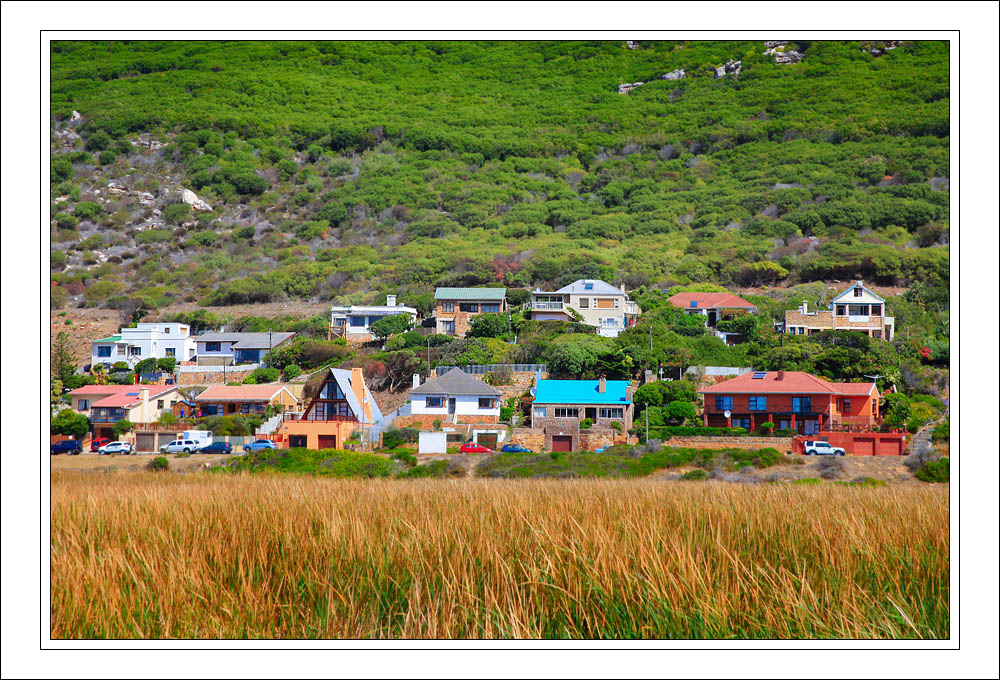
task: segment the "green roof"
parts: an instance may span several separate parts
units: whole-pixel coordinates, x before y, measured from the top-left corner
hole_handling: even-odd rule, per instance
[[[440,300],[481,300],[500,301],[506,298],[506,288],[456,288],[442,287],[436,289],[435,295],[435,299]]]
[[[114,335],[109,337],[91,341],[94,343],[102,343],[121,342],[121,335]]]

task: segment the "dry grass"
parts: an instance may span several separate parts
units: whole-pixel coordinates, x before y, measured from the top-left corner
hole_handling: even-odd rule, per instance
[[[332,480],[292,476],[164,475],[129,473],[101,475],[55,472],[52,485],[52,637],[67,638],[947,638],[949,622],[948,489],[933,487],[850,488],[837,486],[670,484],[649,480],[495,481],[475,480]]]

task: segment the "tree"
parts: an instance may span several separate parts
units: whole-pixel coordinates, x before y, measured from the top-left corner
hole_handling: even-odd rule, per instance
[[[173,373],[176,367],[177,361],[176,357],[166,357],[157,360],[156,367],[161,371],[168,373]]]
[[[905,427],[911,413],[909,398],[905,395],[899,392],[895,392],[886,396],[884,410],[883,423],[887,426],[893,428],[901,428]]]
[[[57,414],[50,422],[50,432],[53,434],[72,436],[76,438],[81,438],[86,435],[90,427],[89,419],[85,416],[75,412],[71,409],[64,409]]]
[[[475,337],[502,337],[507,333],[508,323],[507,315],[499,313],[485,313],[471,319],[471,325],[468,335]]]
[[[243,382],[245,384],[262,384],[275,382],[281,377],[281,373],[277,368],[271,367],[262,367],[254,370]]]
[[[696,410],[694,404],[688,401],[675,400],[669,403],[665,408],[666,415],[676,424],[681,425],[688,421],[693,420],[696,416]]]
[[[140,361],[136,364],[134,369],[135,373],[143,374],[144,373],[152,373],[156,371],[157,367],[157,359],[150,357]]]
[[[51,373],[53,378],[59,380],[64,384],[76,373],[76,362],[69,343],[69,337],[65,331],[60,331],[52,345],[51,354]]]
[[[124,419],[114,423],[113,430],[116,439],[120,439],[124,433],[132,431],[134,428],[134,423]]]
[[[373,334],[377,339],[382,340],[396,334],[410,330],[412,326],[412,318],[406,314],[399,314],[382,318],[370,326]]]

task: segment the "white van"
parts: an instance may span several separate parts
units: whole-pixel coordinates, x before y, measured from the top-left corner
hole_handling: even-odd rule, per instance
[[[210,444],[213,442],[213,435],[211,431],[185,431],[181,433],[181,439],[186,440],[194,441],[196,445],[196,448],[201,448]]]

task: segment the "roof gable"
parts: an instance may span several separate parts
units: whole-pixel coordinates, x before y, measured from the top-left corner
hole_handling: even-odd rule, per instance
[[[450,370],[446,374],[435,379],[429,379],[421,385],[411,390],[410,394],[423,395],[435,395],[442,394],[452,396],[498,396],[502,393],[497,389],[463,371],[457,367]]]
[[[832,299],[831,304],[838,302],[845,303],[855,300],[862,302],[868,302],[875,301],[885,303],[885,299],[879,296],[866,286],[859,280],[852,285],[840,293]],[[862,288],[862,296],[855,297],[853,291],[858,287]]]
[[[535,404],[628,404],[632,403],[628,396],[629,380],[605,380],[605,392],[599,392],[600,380],[554,380],[544,379],[537,382]]]
[[[728,293],[710,293],[687,292],[674,294],[667,301],[679,308],[690,309],[723,308],[733,308],[756,309],[755,305],[738,296]]]
[[[617,295],[627,297],[625,293],[620,289],[601,280],[593,279],[580,279],[554,292],[558,294],[581,294],[604,295]]]

